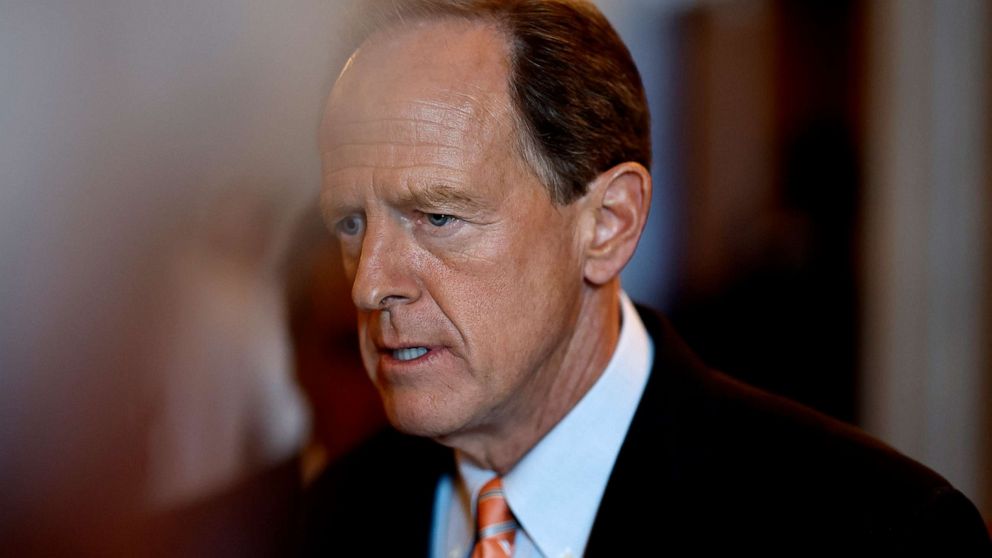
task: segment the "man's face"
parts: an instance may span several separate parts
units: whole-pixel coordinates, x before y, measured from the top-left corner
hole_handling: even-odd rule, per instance
[[[575,330],[583,285],[578,212],[574,206],[555,206],[534,174],[518,157],[507,80],[506,45],[496,30],[484,25],[446,20],[380,34],[369,40],[343,72],[330,97],[322,131],[324,182],[322,203],[328,223],[342,243],[345,267],[353,282],[353,299],[359,311],[359,334],[364,363],[382,397],[391,422],[404,431],[434,437],[498,431],[509,423],[528,423],[557,393],[552,386]]]

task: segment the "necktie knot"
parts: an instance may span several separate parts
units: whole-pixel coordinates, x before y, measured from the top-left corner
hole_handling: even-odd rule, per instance
[[[477,541],[471,558],[505,558],[512,555],[514,538],[517,524],[507,504],[503,490],[501,478],[495,477],[484,485],[480,491],[477,501]]]

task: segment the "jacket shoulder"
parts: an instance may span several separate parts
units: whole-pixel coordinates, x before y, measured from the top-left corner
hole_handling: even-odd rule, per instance
[[[713,370],[701,370],[695,379],[702,403],[695,411],[701,435],[712,441],[704,455],[713,464],[721,461],[728,466],[716,466],[727,481],[735,486],[728,493],[742,493],[760,503],[752,506],[752,510],[781,518],[781,525],[788,525],[798,533],[815,533],[836,541],[856,541],[860,544],[881,549],[949,551],[982,550],[983,554],[992,551],[984,525],[975,506],[942,476],[859,429],[790,400],[759,390]],[[752,487],[740,489],[746,482]]]
[[[667,320],[658,313],[640,307],[641,316],[655,345],[655,357],[652,375],[615,468],[601,511],[611,514],[636,500],[655,497],[666,503],[658,520],[675,525],[686,537],[723,522],[723,530],[738,533],[738,540],[784,541],[792,537],[841,545],[856,542],[882,548],[958,544],[989,551],[989,538],[976,508],[941,476],[858,429],[799,404],[745,384],[706,367],[681,340]],[[646,478],[660,479],[656,484],[645,485]]]

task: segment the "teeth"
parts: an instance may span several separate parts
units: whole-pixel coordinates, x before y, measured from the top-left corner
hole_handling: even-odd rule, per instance
[[[393,351],[393,357],[398,360],[403,361],[407,361],[415,359],[425,355],[428,351],[428,349],[423,347],[414,347],[399,349]]]

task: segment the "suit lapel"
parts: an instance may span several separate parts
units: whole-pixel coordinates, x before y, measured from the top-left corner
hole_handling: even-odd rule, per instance
[[[694,404],[693,389],[686,389],[685,378],[703,367],[664,318],[652,311],[639,307],[638,311],[653,341],[654,353],[651,375],[613,469],[597,514],[586,550],[586,556],[632,555],[656,545],[667,527],[677,523],[677,498],[674,492],[688,464],[680,463],[677,447],[694,439],[690,421],[677,420],[683,409],[691,409]],[[650,513],[639,513],[645,509]]]

